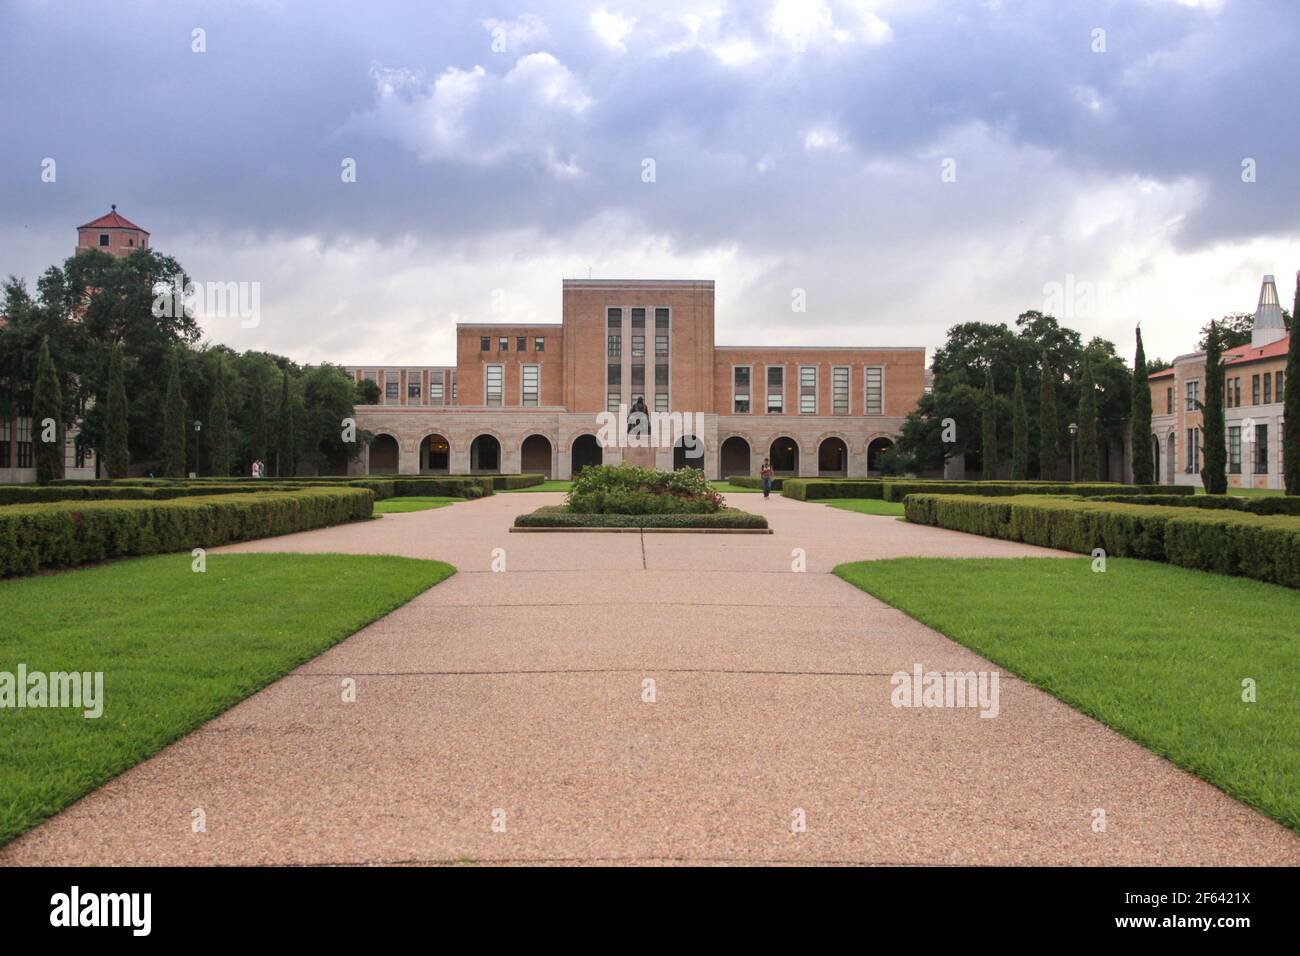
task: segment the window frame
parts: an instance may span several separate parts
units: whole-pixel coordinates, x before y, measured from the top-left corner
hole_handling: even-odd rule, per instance
[[[869,416],[883,416],[885,407],[885,367],[881,365],[865,365],[864,370],[864,397],[863,414]],[[872,386],[871,377],[872,372],[878,373],[878,384],[876,388],[878,392],[878,409],[873,412],[871,397]]]
[[[541,365],[536,363],[520,364],[520,407],[540,407],[541,387]],[[527,381],[530,371],[534,377],[534,394],[530,403],[528,391]]]
[[[798,397],[799,401],[798,414],[816,416],[819,412],[819,397],[818,393],[819,385],[819,366],[802,364],[798,366]],[[810,385],[805,382],[806,373],[811,372],[812,381]],[[811,398],[811,409],[807,408],[808,403],[804,400]],[[811,387],[811,395],[804,391]]]
[[[505,365],[501,363],[493,363],[484,365],[484,407],[504,407],[504,377]],[[492,373],[495,369],[500,379],[497,385],[497,402],[492,402]]]

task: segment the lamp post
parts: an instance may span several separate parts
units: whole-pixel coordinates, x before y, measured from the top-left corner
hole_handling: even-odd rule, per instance
[[[201,473],[201,443],[200,439],[201,423],[197,418],[193,423],[193,428],[195,435],[195,476],[198,477]]]
[[[1077,424],[1072,422],[1068,426],[1068,430],[1071,437],[1071,482],[1076,482],[1075,463],[1075,453],[1076,437],[1078,429]]]

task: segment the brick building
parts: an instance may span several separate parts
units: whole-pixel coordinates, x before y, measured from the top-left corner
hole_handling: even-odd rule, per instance
[[[376,436],[351,469],[357,473],[539,472],[564,479],[586,464],[629,462],[666,469],[701,465],[709,478],[756,474],[766,455],[778,474],[863,476],[872,472],[925,390],[925,348],[719,347],[714,339],[714,285],[712,281],[563,280],[561,322],[541,324],[457,324],[455,366],[349,366],[356,381],[371,379],[378,386],[381,404],[357,407],[358,425]],[[614,415],[620,420],[640,398],[653,418],[652,447],[635,447],[601,432]],[[681,416],[686,420],[670,442],[663,437]]]
[[[1250,343],[1225,351],[1222,363],[1229,487],[1282,488],[1282,455],[1283,395],[1289,337],[1285,328],[1273,275],[1264,276]],[[1170,368],[1149,376],[1152,395],[1152,442],[1157,481],[1168,484],[1187,484],[1200,487],[1204,453],[1202,415],[1196,405],[1204,400],[1206,371],[1204,351],[1179,356]]]

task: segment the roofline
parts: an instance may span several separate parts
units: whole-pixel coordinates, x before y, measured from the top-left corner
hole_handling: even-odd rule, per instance
[[[576,288],[586,286],[596,288],[631,287],[659,287],[704,288],[713,289],[716,281],[712,279],[592,279],[564,278],[562,282],[562,288]]]
[[[476,322],[457,322],[454,327],[459,328],[563,328],[563,323],[507,323],[503,322],[497,323],[488,322],[484,323]]]
[[[714,351],[852,351],[856,352],[865,351],[885,351],[926,352],[926,346],[719,346],[715,345]]]

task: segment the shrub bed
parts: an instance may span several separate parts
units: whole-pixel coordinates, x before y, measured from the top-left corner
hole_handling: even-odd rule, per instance
[[[80,485],[57,484],[0,486],[0,505],[75,500],[161,500],[190,496],[236,494],[262,494],[273,492],[341,487],[362,488],[372,492],[376,500],[410,496],[478,498],[493,493],[493,477],[413,477],[407,478],[370,478],[319,480],[230,479],[228,483],[219,483],[215,480],[171,480],[145,484],[130,479],[117,483],[102,482]],[[535,476],[503,476],[514,478]]]
[[[881,479],[787,479],[781,492],[783,496],[801,500],[818,500],[836,498],[868,498],[881,499],[883,491],[883,485]]]
[[[1245,497],[1228,495],[1122,495],[1102,496],[1092,500],[1099,501],[1132,504],[1155,505],[1170,507],[1188,507],[1206,509],[1227,509],[1262,515],[1285,515],[1300,516],[1300,497],[1273,496],[1261,497]]]
[[[718,512],[723,507],[723,497],[708,483],[700,469],[689,468],[667,472],[624,465],[590,467],[582,470],[574,481],[567,498],[566,509],[572,513],[585,515],[606,514],[643,515],[687,514],[710,514]]]
[[[13,506],[0,510],[0,576],[30,574],[43,569],[138,555],[212,547],[233,542],[297,532],[372,516],[374,495],[365,489],[333,488],[184,498],[158,501],[68,501]]]
[[[245,494],[255,492],[298,490],[298,486],[286,483],[268,482],[257,486],[209,483],[205,484],[119,485],[0,485],[0,505],[83,500],[165,500],[182,497],[210,495]]]
[[[762,481],[761,477],[746,476],[732,476],[724,479],[727,482],[738,487],[758,489],[761,490],[762,486]],[[775,476],[772,480],[772,490],[778,492],[782,492],[784,484],[787,480],[795,480]]]
[[[998,496],[1027,495],[1073,495],[1087,497],[1123,494],[1148,494],[1191,495],[1196,491],[1192,486],[1126,485],[1110,483],[981,482],[896,481],[884,479],[882,498],[891,501],[900,501],[910,494]]]
[[[1300,589],[1300,518],[1280,515],[1264,516],[1228,509],[1179,508],[1041,496],[984,498],[968,495],[911,494],[904,500],[907,521],[1082,553],[1101,547],[1110,556],[1143,558],[1218,573],[1243,576]]]
[[[592,528],[605,527],[663,529],[765,529],[769,526],[765,517],[726,507],[714,513],[622,514],[587,514],[568,511],[564,506],[547,506],[516,517],[514,526],[522,528]]]

